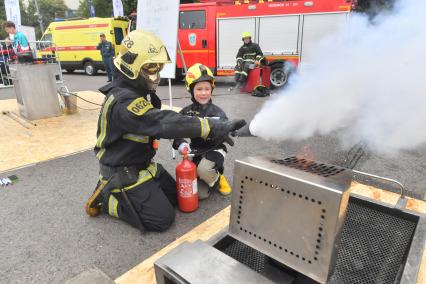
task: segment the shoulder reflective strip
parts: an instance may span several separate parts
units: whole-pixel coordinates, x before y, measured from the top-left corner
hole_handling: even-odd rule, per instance
[[[108,207],[108,214],[111,216],[118,218],[118,201],[112,194],[109,196]]]
[[[98,159],[99,161],[101,159],[106,150],[107,149],[103,148],[96,154],[96,156]]]
[[[200,119],[201,127],[201,136],[203,139],[207,139],[208,136],[210,132],[210,128],[208,120],[206,119],[198,118]]]
[[[257,55],[256,58],[264,58],[260,55]]]
[[[157,164],[155,163],[151,163],[151,164],[147,169],[143,170],[142,169],[139,173],[138,181],[135,183],[131,185],[124,188],[125,190],[126,191],[136,187],[150,180],[153,176],[155,177],[157,173]],[[116,188],[110,191],[116,193],[120,192],[120,190]]]
[[[125,139],[140,143],[149,143],[149,136],[138,135],[134,134],[125,134],[123,137],[123,139]]]
[[[246,53],[242,56],[245,56],[256,55],[255,51],[254,53]]]
[[[102,145],[106,136],[107,121],[106,117],[112,103],[114,99],[114,97],[112,94],[105,103],[102,109],[101,119],[100,126],[101,129],[100,134],[97,140],[96,147],[101,148],[102,148]]]
[[[235,58],[238,60],[242,60],[244,58],[240,57]]]
[[[247,76],[248,75],[247,72],[243,71],[241,73]]]

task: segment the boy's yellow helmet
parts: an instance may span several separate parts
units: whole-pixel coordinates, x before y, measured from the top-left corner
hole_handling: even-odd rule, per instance
[[[188,91],[190,91],[193,86],[198,82],[207,81],[211,83],[213,89],[215,86],[215,79],[213,74],[211,70],[206,66],[202,64],[198,63],[196,63],[188,69],[186,74],[185,81],[186,86]]]
[[[124,38],[119,49],[119,53],[114,60],[114,64],[118,70],[130,79],[135,79],[138,77],[141,70],[144,65],[148,66],[148,64],[155,65],[164,66],[165,63],[170,63],[171,61],[165,46],[159,38],[153,33],[139,29],[131,32]]]

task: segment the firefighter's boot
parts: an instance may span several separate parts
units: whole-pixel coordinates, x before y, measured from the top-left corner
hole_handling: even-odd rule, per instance
[[[219,179],[219,187],[218,191],[223,195],[225,196],[231,194],[232,190],[232,189],[227,180],[225,176],[223,175],[221,175]]]
[[[95,217],[99,215],[101,211],[101,208],[103,197],[101,193],[106,183],[102,182],[99,182],[97,187],[86,203],[85,208],[87,214],[92,217]]]

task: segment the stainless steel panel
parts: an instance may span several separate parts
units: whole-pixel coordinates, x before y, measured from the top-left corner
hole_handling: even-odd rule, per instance
[[[346,211],[349,194],[348,190],[352,179],[352,172],[346,169],[296,158],[281,160],[265,157],[251,157],[235,162],[234,191],[231,204],[230,235],[280,262],[321,283],[325,284],[334,266],[339,238]]]
[[[167,254],[156,261],[154,265],[157,284],[174,283],[197,283],[204,284],[208,283],[235,284],[240,283],[244,284],[251,283],[263,283],[267,284],[272,282],[239,262],[207,244],[201,241],[197,241],[193,243],[185,242],[174,249]]]
[[[19,108],[20,114],[26,118],[32,120],[57,116],[63,114],[60,108],[56,85],[57,65],[45,64],[14,64],[9,66],[14,86],[15,93]]]

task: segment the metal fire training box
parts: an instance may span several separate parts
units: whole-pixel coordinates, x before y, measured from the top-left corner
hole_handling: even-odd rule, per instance
[[[415,284],[417,280],[426,241],[426,219],[423,214],[407,210],[403,207],[387,204],[348,192],[355,175],[362,174],[380,180],[391,180],[352,170],[296,157],[285,158],[249,157],[235,163],[233,191],[229,229],[218,233],[205,243],[182,244],[158,260],[155,265],[157,283],[223,283],[236,284],[267,283],[298,284],[359,284],[372,283]]]
[[[232,198],[229,234],[236,239],[295,270],[321,283],[325,283],[335,263],[337,248],[348,202],[349,195],[348,190],[353,176],[352,171],[347,169],[306,160],[293,157],[281,160],[262,157],[251,157],[241,161],[235,161],[234,192]]]

